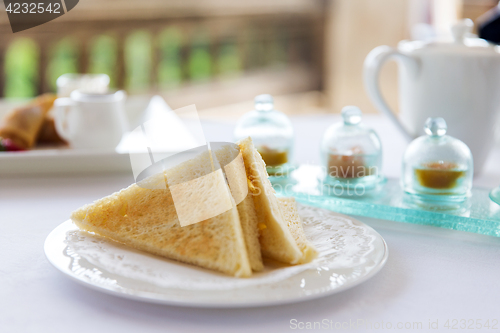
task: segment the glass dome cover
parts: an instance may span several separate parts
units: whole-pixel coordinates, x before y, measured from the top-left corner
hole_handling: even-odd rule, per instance
[[[446,134],[447,126],[444,118],[427,118],[424,129],[426,134],[412,141],[405,152],[403,159],[402,180],[402,186],[407,193],[421,195],[438,195],[440,200],[465,199],[469,194],[472,187],[473,167],[473,160],[471,152],[467,145],[461,141]]]
[[[287,173],[292,166],[293,156],[293,145],[294,133],[292,124],[288,117],[283,113],[274,109],[274,101],[272,96],[267,94],[255,96],[254,102],[256,108],[242,116],[237,123],[234,133],[235,140],[239,140],[250,137],[266,164],[268,173],[271,175],[279,173]]]
[[[321,145],[322,162],[326,169],[326,181],[350,181],[354,184],[361,182],[366,182],[377,181],[381,171],[382,151],[380,139],[374,130],[365,126],[362,122],[362,112],[357,106],[347,106],[342,109],[342,115],[343,121],[332,125],[325,132]]]

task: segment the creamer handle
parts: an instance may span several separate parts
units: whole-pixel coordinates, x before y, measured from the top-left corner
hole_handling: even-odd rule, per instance
[[[54,103],[54,121],[56,130],[59,135],[66,141],[70,142],[71,140],[70,135],[68,131],[68,125],[67,118],[72,106],[74,106],[74,101],[70,98],[58,98]]]

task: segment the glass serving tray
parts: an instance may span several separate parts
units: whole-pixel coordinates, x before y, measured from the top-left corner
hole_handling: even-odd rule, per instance
[[[314,206],[328,209],[340,213],[363,216],[394,221],[428,225],[500,237],[500,205],[491,200],[489,196],[490,189],[473,188],[471,196],[463,203],[422,202],[403,192],[397,179],[383,179],[375,189],[365,191],[361,186],[354,190],[323,185],[321,179],[321,166],[302,165],[287,178],[270,177],[274,188],[279,196],[294,196],[297,201]]]

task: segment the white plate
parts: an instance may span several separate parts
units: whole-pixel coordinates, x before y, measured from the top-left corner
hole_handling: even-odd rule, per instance
[[[79,283],[97,290],[126,298],[156,303],[184,306],[225,308],[267,306],[309,300],[333,294],[355,286],[369,279],[382,268],[388,258],[388,249],[382,237],[370,227],[350,217],[319,208],[298,204],[299,213],[303,220],[304,228],[307,238],[313,243],[320,253],[316,260],[306,265],[286,266],[267,261],[264,272],[254,273],[251,278],[236,278],[205,269],[147,254],[81,231],[69,220],[54,229],[46,239],[44,248],[47,258],[56,268]]]

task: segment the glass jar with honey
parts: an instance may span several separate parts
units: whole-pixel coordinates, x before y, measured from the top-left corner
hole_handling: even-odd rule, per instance
[[[401,182],[405,192],[416,195],[423,199],[446,201],[464,201],[469,195],[472,187],[473,167],[473,160],[471,152],[467,145],[461,141],[446,134],[447,126],[444,118],[428,118],[424,128],[426,135],[420,137],[411,142],[404,154],[403,161]]]
[[[254,101],[255,109],[245,114],[237,123],[234,133],[235,140],[239,140],[250,137],[266,164],[268,174],[275,177],[286,176],[292,169],[293,146],[294,132],[291,122],[287,116],[283,113],[274,109],[274,101],[272,96],[267,94],[255,96]]]
[[[327,129],[323,136],[321,147],[322,163],[325,169],[324,182],[329,185],[338,185],[349,188],[359,186],[370,187],[380,182],[384,178],[381,176],[382,150],[380,139],[374,130],[365,126],[362,122],[362,112],[357,106],[347,106],[342,109],[342,122],[334,124]]]

